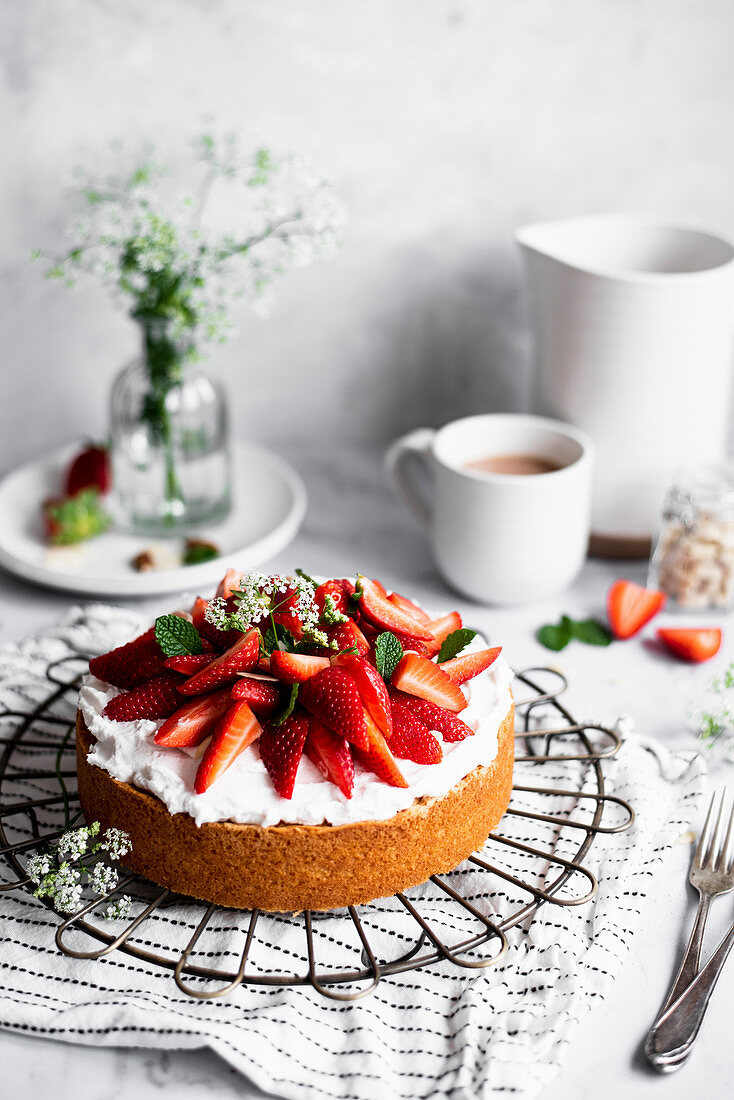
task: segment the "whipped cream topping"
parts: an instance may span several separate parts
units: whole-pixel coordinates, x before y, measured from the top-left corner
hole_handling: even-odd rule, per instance
[[[107,771],[113,778],[153,793],[165,804],[171,814],[188,813],[198,825],[208,822],[225,821],[271,826],[280,823],[342,825],[364,820],[384,820],[409,807],[419,798],[442,796],[479,765],[492,764],[498,753],[498,730],[511,705],[510,683],[514,675],[501,654],[491,667],[462,686],[468,703],[459,716],[476,732],[462,741],[442,744],[443,758],[438,764],[426,765],[397,760],[409,787],[390,787],[356,761],[353,795],[349,799],[319,771],[305,755],[301,758],[292,799],[284,799],[276,792],[262,762],[256,742],[243,751],[222,776],[203,794],[194,793],[194,779],[199,762],[194,751],[158,747],[153,738],[162,721],[116,722],[102,716],[106,703],[120,691],[88,674],[81,689],[79,704],[85,723],[97,741],[88,756],[89,762]],[[486,643],[477,636],[466,651],[484,648]]]

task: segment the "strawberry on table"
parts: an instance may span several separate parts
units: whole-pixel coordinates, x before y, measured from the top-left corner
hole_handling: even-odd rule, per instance
[[[106,446],[89,445],[76,455],[67,470],[65,491],[67,496],[73,496],[83,490],[88,489],[95,489],[101,494],[106,494],[111,489],[111,466],[109,452]]]
[[[179,707],[181,701],[178,689],[180,678],[174,672],[168,672],[129,691],[123,692],[110,700],[105,707],[103,712],[104,716],[115,721],[124,722],[148,719],[153,720],[168,717]]]
[[[301,710],[296,710],[281,725],[267,724],[260,738],[260,751],[261,757],[276,790],[281,797],[289,799],[292,797],[296,775],[303,751],[310,723],[309,717]]]
[[[239,640],[230,648],[179,686],[179,691],[185,695],[194,695],[208,692],[228,681],[233,681],[239,672],[246,672],[257,665],[259,657],[260,638],[258,630],[252,630],[240,636]]]
[[[282,681],[288,683],[298,683],[308,680],[322,670],[329,667],[330,662],[328,657],[316,656],[299,653],[291,653],[274,649],[270,656],[269,665],[269,672]]]
[[[323,723],[347,738],[353,744],[366,750],[369,746],[369,741],[364,709],[359,691],[353,678],[342,668],[330,665],[302,684],[299,693],[299,703]]]
[[[213,694],[194,698],[180,706],[163,724],[154,736],[155,743],[162,747],[180,748],[198,746],[210,733],[218,720],[233,703],[228,688]]]
[[[396,757],[427,765],[438,763],[442,758],[443,754],[440,743],[425,724],[407,707],[395,693],[391,697],[392,719],[392,733],[388,740],[389,747]]]
[[[623,579],[613,583],[607,594],[607,615],[611,629],[616,638],[625,639],[634,635],[661,610],[667,598],[663,592],[647,588]]]
[[[276,683],[255,677],[241,676],[233,686],[231,690],[231,698],[240,699],[247,702],[255,714],[264,717],[270,716],[277,709],[281,702],[281,693]]]
[[[466,707],[467,701],[461,689],[442,668],[427,658],[416,653],[405,653],[396,668],[391,681],[393,686],[404,692],[428,700],[453,712],[459,712]]]
[[[439,666],[454,683],[461,684],[473,678],[491,666],[495,661],[501,652],[501,647],[491,647],[459,656],[444,662]]]
[[[154,626],[137,638],[102,655],[92,658],[89,663],[90,673],[99,679],[120,688],[130,688],[135,687],[163,673],[165,657],[155,637]]]
[[[396,698],[431,731],[438,731],[445,742],[449,743],[458,741],[474,735],[474,730],[455,714],[427,700],[390,690],[391,701]]]
[[[391,707],[386,684],[374,666],[365,658],[345,653],[334,656],[332,664],[345,670],[354,680],[364,705],[371,717],[385,737],[389,740],[392,727]]]
[[[42,513],[46,538],[53,545],[73,545],[98,536],[109,527],[110,517],[102,506],[98,490],[89,488],[81,491],[72,496],[64,496],[47,499],[42,506]]]
[[[405,634],[427,642],[433,642],[433,636],[419,620],[389,600],[385,594],[384,588],[376,582],[364,577],[359,577],[362,588],[362,597],[360,601],[360,608],[363,614],[377,626],[383,629],[398,634]]]
[[[325,778],[337,786],[347,798],[351,798],[354,782],[354,764],[349,745],[346,739],[329,730],[313,716],[310,723],[304,750],[309,759],[313,762]]]
[[[659,628],[656,633],[659,640],[673,653],[681,659],[695,663],[700,663],[710,659],[718,653],[722,643],[722,631],[718,628]]]
[[[261,726],[248,704],[243,701],[234,701],[228,708],[218,722],[197,770],[194,785],[195,792],[199,794],[204,792],[212,785],[244,750],[261,735]]]

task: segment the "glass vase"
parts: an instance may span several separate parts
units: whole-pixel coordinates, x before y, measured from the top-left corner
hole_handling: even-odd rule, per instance
[[[173,336],[168,325],[157,320],[142,324],[142,355],[123,369],[113,384],[111,399],[111,448],[115,521],[120,528],[139,534],[178,535],[192,526],[215,523],[226,516],[230,507],[230,464],[227,409],[221,388],[201,364],[192,361],[193,346],[191,340]]]

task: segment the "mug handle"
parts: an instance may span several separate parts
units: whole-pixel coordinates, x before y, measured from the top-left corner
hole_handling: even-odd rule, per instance
[[[408,474],[408,462],[417,459],[422,467],[426,468],[432,442],[436,434],[435,430],[428,428],[419,428],[403,436],[390,446],[385,456],[384,467],[387,478],[396,495],[402,498],[422,523],[426,524],[430,522],[432,508],[429,494],[424,490],[419,489],[415,477]]]

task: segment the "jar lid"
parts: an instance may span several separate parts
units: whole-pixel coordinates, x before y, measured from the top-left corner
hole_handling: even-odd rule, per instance
[[[725,519],[734,519],[734,459],[723,462],[682,468],[678,473],[666,499],[666,510],[673,509],[679,513],[699,514],[703,512],[712,518]]]

